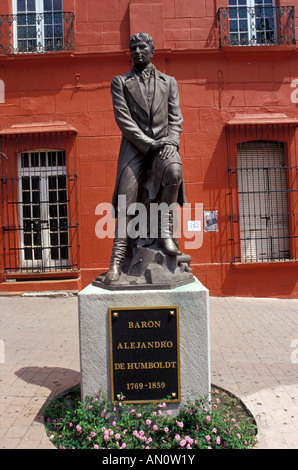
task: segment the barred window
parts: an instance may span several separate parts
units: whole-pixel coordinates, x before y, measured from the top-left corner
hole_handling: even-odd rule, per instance
[[[76,171],[74,138],[73,133],[64,133],[1,136],[2,173],[1,178],[3,222],[3,233],[4,267],[5,273],[44,273],[65,270],[75,270],[79,268],[78,236],[77,229],[78,223],[76,187]]]
[[[295,44],[295,8],[289,5],[283,6],[275,6],[275,0],[229,0],[228,6],[219,8],[218,13],[220,42],[221,46],[251,46],[268,45]]]
[[[74,13],[63,11],[63,0],[12,0],[13,14],[0,14],[0,52],[3,54],[19,54],[70,51],[74,50]]]
[[[273,8],[275,3],[274,0],[229,0],[230,14],[230,33],[231,45],[236,45],[240,44],[244,45],[253,44],[263,44],[275,42],[276,28]]]
[[[253,262],[290,260],[297,259],[298,251],[298,193],[297,170],[297,155],[295,129],[295,125],[286,124],[282,125],[262,125],[231,126],[227,128],[229,165],[231,237],[232,262]]]

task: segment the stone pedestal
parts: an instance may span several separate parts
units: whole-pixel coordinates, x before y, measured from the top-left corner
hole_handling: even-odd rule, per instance
[[[95,390],[100,389],[111,399],[110,363],[109,309],[114,307],[123,308],[156,307],[178,305],[179,309],[180,368],[180,375],[181,393],[186,395],[188,391],[197,396],[205,397],[210,391],[210,365],[209,342],[209,291],[195,278],[195,282],[172,289],[154,290],[120,290],[112,291],[89,285],[79,293],[79,323],[80,345],[81,375],[81,391],[83,400],[89,395],[93,395]],[[179,407],[179,403],[171,403],[168,408],[176,409]],[[183,396],[180,403],[185,402],[187,397]]]

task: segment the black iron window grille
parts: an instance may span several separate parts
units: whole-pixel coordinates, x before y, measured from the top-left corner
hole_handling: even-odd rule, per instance
[[[298,260],[298,181],[297,172],[298,168],[297,139],[295,132],[295,125],[289,124],[281,125],[264,125],[228,126],[227,131],[230,212],[231,230],[231,262],[255,262],[293,260]]]
[[[10,15],[0,15],[0,54],[39,53],[69,51],[74,51],[74,14],[71,12],[45,12],[43,13],[22,13]]]
[[[1,189],[2,235],[4,270],[5,274],[12,273],[44,273],[62,271],[74,271],[79,269],[78,215],[77,208],[77,180],[74,133],[65,132],[52,134],[12,135],[1,136]]]
[[[294,6],[274,6],[272,0],[230,0],[229,7],[223,7],[218,10],[219,33],[220,46],[244,46],[267,45],[288,45],[295,44],[295,10]]]

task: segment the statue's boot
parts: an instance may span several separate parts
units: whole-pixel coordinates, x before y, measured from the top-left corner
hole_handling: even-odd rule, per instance
[[[177,245],[179,241],[175,238],[173,238],[174,219],[173,214],[173,208],[166,210],[160,210],[159,229],[159,233],[158,244],[168,255],[173,256],[177,256],[182,254]],[[161,203],[165,203],[169,206],[176,204],[179,187],[179,184],[173,184],[165,187],[162,192],[161,199]]]
[[[112,252],[110,267],[108,271],[105,276],[104,282],[107,283],[114,282],[119,280],[122,269],[123,262],[126,254],[127,246],[127,238],[119,238],[115,237]]]
[[[129,221],[129,217],[125,216],[124,223],[119,222],[119,215],[116,223],[115,236],[113,244],[110,266],[108,271],[105,276],[104,282],[107,283],[118,281],[120,277],[122,270],[123,262],[125,258],[127,250],[128,243],[127,230],[127,225]],[[121,234],[120,224],[125,231],[125,232]]]

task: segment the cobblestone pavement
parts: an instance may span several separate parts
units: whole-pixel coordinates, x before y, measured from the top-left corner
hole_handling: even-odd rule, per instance
[[[210,297],[211,382],[239,396],[256,418],[258,426],[258,449],[282,448],[287,449],[298,449],[298,300],[235,298],[218,298]],[[47,296],[0,296],[0,316],[1,320],[0,339],[1,400],[0,439],[2,449],[48,449],[53,447],[45,432],[40,411],[47,399],[80,382],[80,372],[77,297],[72,295],[53,295]]]

